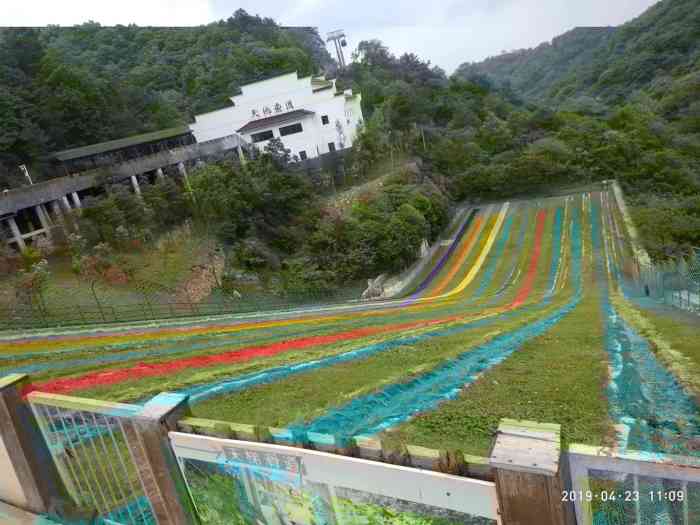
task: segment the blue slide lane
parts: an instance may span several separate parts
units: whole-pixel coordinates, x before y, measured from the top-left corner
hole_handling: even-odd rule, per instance
[[[527,208],[524,208],[522,212],[523,216],[520,226],[517,243],[514,252],[516,255],[510,271],[506,276],[500,287],[493,296],[490,301],[485,304],[488,306],[495,304],[503,293],[508,289],[511,283],[518,265],[518,259],[524,244],[525,237],[527,232],[530,220],[530,214]]]
[[[562,207],[560,207],[556,210],[553,228],[552,257],[549,275],[549,280],[547,297],[551,297],[553,293],[559,266],[561,262],[559,255],[561,251],[562,230],[563,216],[564,211]]]
[[[599,205],[595,202],[591,208],[591,219],[597,279],[602,289],[601,306],[605,321],[605,341],[611,369],[611,380],[606,389],[611,417],[616,424],[625,424],[630,430],[627,442],[627,448],[644,452],[700,456],[700,450],[690,446],[700,435],[700,410],[692,398],[670,372],[657,360],[648,341],[641,336],[619,315],[610,302],[608,277],[604,267],[604,260],[600,254],[602,238]],[[610,263],[610,255],[605,253]]]
[[[419,413],[435,409],[443,401],[456,398],[465,386],[475,381],[479,374],[502,362],[526,342],[545,333],[577,306],[582,296],[582,273],[581,269],[582,245],[580,222],[577,215],[574,219],[572,238],[572,267],[571,278],[577,281],[574,296],[568,303],[551,314],[528,325],[498,336],[486,343],[460,355],[451,361],[408,382],[391,385],[375,393],[356,398],[344,406],[335,409],[307,424],[293,425],[289,429],[302,440],[306,431],[333,435],[341,442],[353,436],[364,434],[372,435],[402,423]]]
[[[514,219],[514,215],[510,214],[506,220],[501,231],[499,239],[495,247],[488,265],[482,275],[479,287],[474,293],[470,299],[470,302],[475,300],[481,297],[491,283],[495,272],[501,260],[505,247],[510,237],[510,233]]]
[[[338,355],[322,358],[293,365],[287,365],[264,370],[260,372],[239,376],[235,378],[206,384],[200,384],[180,390],[179,393],[190,395],[192,404],[217,396],[234,393],[259,385],[272,383],[294,375],[369,357],[378,353],[402,346],[416,344],[434,337],[451,336],[478,327],[482,327],[520,315],[535,308],[541,308],[549,304],[550,300],[546,300],[538,305],[530,305],[489,318],[472,321],[422,334],[415,336],[399,338],[370,345]],[[577,220],[574,220],[575,231],[581,232]],[[553,252],[553,258],[559,259],[559,252]],[[558,268],[558,264],[552,264],[552,268]]]
[[[467,219],[460,229],[452,243],[429,274],[411,295],[410,298],[417,298],[429,285],[440,272],[452,255],[472,223],[479,209],[473,209],[470,213]]]

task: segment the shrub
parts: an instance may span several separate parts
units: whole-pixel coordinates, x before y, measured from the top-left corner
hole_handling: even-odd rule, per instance
[[[336,280],[336,275],[332,270],[320,268],[314,261],[307,257],[300,257],[285,261],[281,274],[281,291],[283,295],[293,298],[312,297],[322,297],[328,295],[337,289]]]
[[[32,246],[28,246],[21,253],[23,267],[26,272],[31,272],[33,267],[43,259],[41,252]]]

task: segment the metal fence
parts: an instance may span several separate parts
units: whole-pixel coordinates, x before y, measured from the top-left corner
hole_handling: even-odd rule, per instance
[[[700,249],[696,249],[691,256],[683,259],[677,259],[658,264],[653,264],[642,267],[639,272],[638,293],[667,305],[693,312],[700,313]]]
[[[168,301],[164,302],[146,301],[123,304],[107,304],[103,301],[61,306],[51,305],[45,308],[37,301],[33,301],[29,304],[11,307],[0,305],[0,330],[23,329],[34,328],[146,321],[151,320],[235,314],[289,309],[322,305],[330,306],[348,301],[359,297],[357,290],[348,290],[340,293],[319,294],[285,298],[272,296],[250,300],[222,299],[218,301],[196,302],[184,302]]]
[[[117,523],[123,525],[143,525],[155,523],[153,511],[136,468],[130,446],[133,435],[131,418],[140,413],[141,407],[131,405],[84,400],[35,392],[27,397],[67,493],[69,506],[68,513],[74,515],[76,523]]]

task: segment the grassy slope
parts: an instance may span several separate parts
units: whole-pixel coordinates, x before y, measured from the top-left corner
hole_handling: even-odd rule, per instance
[[[624,318],[633,326],[651,343],[653,351],[660,360],[700,402],[700,319],[693,315],[660,306],[658,312],[639,308],[617,295],[614,299],[616,306]]]
[[[520,419],[561,423],[564,442],[599,444],[608,430],[607,403],[601,393],[601,386],[606,378],[607,364],[603,343],[602,322],[597,293],[587,293],[581,304],[549,332],[524,344],[522,348],[505,361],[482,376],[457,399],[443,404],[436,411],[417,417],[397,431],[407,443],[443,449],[460,449],[467,453],[483,455],[488,453],[493,435],[501,418]]]
[[[524,419],[562,424],[563,441],[601,444],[611,428],[607,413],[607,402],[602,393],[602,386],[606,380],[607,358],[604,348],[603,322],[598,292],[588,262],[584,277],[584,297],[576,309],[548,332],[526,343],[515,354],[483,375],[465,390],[458,399],[444,403],[436,410],[418,417],[394,431],[398,437],[408,443],[442,449],[460,449],[468,453],[479,455],[487,454],[492,442],[492,437],[501,418]],[[590,243],[585,252],[590,255]]]
[[[408,379],[414,375],[427,371],[506,330],[527,324],[543,314],[539,312],[530,312],[529,314],[465,333],[399,348],[359,361],[299,375],[268,385],[262,385],[239,393],[210,400],[194,406],[194,414],[199,417],[234,420],[238,422],[280,426],[316,417],[332,407],[344,404],[352,398],[375,391],[388,384]],[[550,214],[543,239],[538,279],[535,284],[534,297],[540,297],[546,286],[551,250],[551,230],[552,222]],[[522,257],[521,264],[526,265],[530,258]]]
[[[119,305],[139,305],[145,302],[143,293],[134,283],[153,283],[153,286],[146,284],[145,290],[151,302],[158,302],[160,296],[167,300],[174,300],[165,293],[164,289],[173,289],[186,279],[192,266],[200,260],[207,247],[207,241],[193,234],[189,236],[177,235],[177,242],[162,242],[160,247],[149,248],[142,251],[125,253],[121,255],[127,265],[133,268],[134,274],[132,282],[122,285],[111,285],[103,280],[77,275],[72,270],[70,256],[66,254],[59,254],[49,257],[50,278],[42,295],[51,313],[60,318],[62,314],[75,315],[76,306],[88,310],[95,310],[99,307],[95,301],[95,294],[104,308]],[[3,279],[4,286],[11,286],[10,280]],[[91,285],[95,280],[94,295]],[[137,315],[142,316],[143,312],[139,310]]]

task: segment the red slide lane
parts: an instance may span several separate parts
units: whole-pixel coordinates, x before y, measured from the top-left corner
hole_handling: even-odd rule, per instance
[[[532,290],[536,276],[537,267],[541,253],[541,243],[547,214],[546,210],[540,210],[537,215],[537,219],[535,237],[533,250],[526,276],[521,287],[518,291],[514,300],[508,308],[513,309],[517,308],[523,304],[529,296]]]
[[[92,372],[76,377],[62,378],[44,383],[28,385],[23,394],[25,395],[36,390],[49,393],[62,394],[95,387],[110,385],[132,380],[175,373],[190,368],[201,368],[247,361],[255,358],[272,356],[291,351],[356,339],[388,332],[398,332],[420,327],[425,327],[461,319],[463,316],[452,316],[445,318],[428,321],[419,321],[381,327],[368,327],[331,335],[322,335],[239,349],[219,354],[186,358],[171,361],[148,364],[144,363],[126,368]]]

